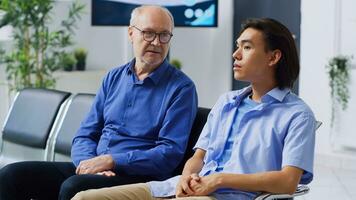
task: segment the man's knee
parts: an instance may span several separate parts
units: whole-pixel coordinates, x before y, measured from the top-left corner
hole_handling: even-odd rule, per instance
[[[85,192],[83,191],[78,193],[70,200],[90,200],[91,194],[90,196],[90,192],[86,191]]]
[[[17,169],[19,169],[19,165],[18,163],[15,163],[7,165],[1,169],[0,170],[0,184],[1,188],[4,187],[9,184],[17,180],[17,178],[16,178],[19,174],[20,171]]]
[[[151,196],[151,194],[148,185],[143,183],[138,183],[140,184],[121,185],[123,186],[108,187],[100,189],[92,189],[77,193],[73,199],[71,200],[95,200],[99,199],[112,200],[135,200],[139,199],[154,200],[155,198]]]
[[[0,170],[0,191],[2,191],[2,188],[6,186],[6,182],[7,183],[10,176],[9,175],[10,171],[12,170],[10,166],[6,165],[8,166],[6,166],[1,169]]]
[[[22,198],[22,194],[18,194],[17,192],[18,186],[20,182],[19,178],[21,178],[21,171],[19,167],[22,164],[15,163],[7,165],[1,169],[0,170],[0,199],[24,199]]]
[[[61,200],[68,200],[72,198],[76,193],[80,192],[82,187],[81,184],[82,184],[81,181],[80,177],[76,175],[74,175],[65,180],[62,184],[60,189],[59,198]]]

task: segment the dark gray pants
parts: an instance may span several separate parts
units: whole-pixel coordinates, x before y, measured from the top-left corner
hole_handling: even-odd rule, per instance
[[[69,200],[77,193],[84,190],[127,184],[151,181],[153,178],[142,176],[131,176],[120,174],[113,177],[108,177],[100,175],[75,175],[75,166],[70,162],[54,162],[32,161],[27,161],[25,162],[21,162],[10,164],[0,170],[0,200],[27,200],[31,199],[42,200],[54,200],[58,199],[63,200]]]

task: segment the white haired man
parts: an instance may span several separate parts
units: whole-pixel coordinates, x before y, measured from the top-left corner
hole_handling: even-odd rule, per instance
[[[197,97],[194,83],[182,72],[170,65],[166,59],[174,25],[173,18],[167,9],[157,6],[142,6],[137,8],[132,12],[131,23],[128,29],[128,35],[133,47],[135,57],[131,62],[110,71],[104,79],[89,113],[82,123],[73,141],[71,155],[73,162],[22,162],[11,164],[0,170],[0,199],[8,200],[31,199],[57,199],[66,200],[70,199],[77,193],[83,190],[154,180],[160,180],[170,177],[184,155],[189,135],[197,111]]]

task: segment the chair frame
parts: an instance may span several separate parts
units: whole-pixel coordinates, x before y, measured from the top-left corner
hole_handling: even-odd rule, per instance
[[[54,150],[56,141],[57,136],[58,138],[58,133],[62,125],[66,114],[68,110],[73,98],[76,95],[70,95],[72,96],[68,97],[63,104],[60,109],[56,118],[49,136],[47,142],[46,149],[46,153],[44,157],[44,160],[47,161],[54,161],[55,154]]]
[[[38,159],[43,161],[47,160],[47,159],[49,155],[51,143],[50,139],[55,133],[57,124],[59,119],[58,116],[63,114],[63,111],[65,107],[70,96],[68,98],[63,101],[63,102],[60,106],[49,133],[46,143],[45,149],[40,149],[28,146],[26,146],[14,143],[10,141],[8,141],[4,140],[1,136],[0,145],[0,168],[4,165],[14,162],[19,161],[16,157],[12,158],[11,159],[11,155],[7,156],[4,156],[3,151],[4,153],[4,147],[7,146],[20,147],[25,149],[32,150],[37,151],[37,150],[42,153],[43,151],[43,157]],[[22,91],[18,91],[15,95],[11,105],[6,116],[3,125],[2,123],[1,133],[3,133],[6,125],[14,108],[14,106],[21,92]],[[29,159],[32,160],[34,159]]]

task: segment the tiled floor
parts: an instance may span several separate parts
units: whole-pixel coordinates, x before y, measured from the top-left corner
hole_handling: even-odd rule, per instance
[[[356,169],[348,170],[344,169],[340,170],[340,169],[320,164],[316,164],[315,169],[314,178],[313,182],[309,185],[310,189],[311,189],[309,193],[301,197],[294,198],[297,200],[356,200]]]

